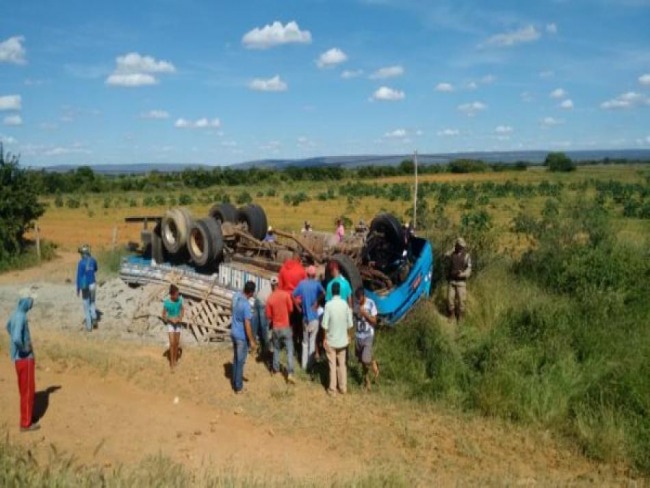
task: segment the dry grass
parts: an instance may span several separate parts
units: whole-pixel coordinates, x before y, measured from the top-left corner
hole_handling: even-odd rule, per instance
[[[133,197],[141,205],[144,194],[129,193],[114,196],[118,207],[103,208],[104,195],[96,196],[90,195],[81,200],[88,204],[77,209],[55,207],[52,199],[48,202],[50,206],[39,222],[42,237],[58,244],[64,250],[74,250],[81,243],[86,242],[96,248],[109,248],[112,243],[113,230],[117,229],[117,243],[139,242],[141,225],[124,223],[124,217],[136,215],[162,215],[167,207],[129,207],[126,202]],[[315,198],[317,194],[338,185],[332,182],[301,182],[296,185],[282,184],[276,188],[277,196],[254,198],[266,211],[270,223],[278,228],[298,232],[307,218],[317,230],[334,230],[334,218],[344,215],[356,223],[360,218],[368,221],[379,212],[388,211],[402,218],[412,203],[371,197],[355,200],[350,204],[345,196],[326,201],[320,201]],[[568,174],[549,173],[542,167],[529,168],[526,172],[512,172],[465,174],[445,174],[421,175],[420,182],[478,183],[488,181],[500,183],[510,180],[524,184],[544,181],[562,182],[566,185],[590,179],[606,181],[610,179],[628,183],[643,181],[648,172],[645,166],[626,165],[622,166],[600,166],[580,167],[578,171]],[[487,208],[493,218],[498,231],[503,235],[503,246],[511,245],[512,237],[508,232],[511,219],[523,209],[537,214],[545,202],[546,197],[535,197],[518,200],[509,196],[508,198],[492,198]],[[244,190],[255,196],[259,190],[266,194],[268,184],[258,188],[244,187],[217,188],[194,193],[214,193],[218,190],[227,192],[232,198]],[[631,219],[618,218],[625,237],[630,237],[644,231],[644,224]],[[313,199],[296,207],[284,204],[282,197],[285,193],[304,191]],[[463,212],[463,200],[456,200],[449,203],[446,210],[450,217],[457,220]],[[391,183],[412,183],[412,178],[405,176],[372,180],[378,184]],[[188,207],[197,216],[206,215],[210,204],[196,204]],[[565,188],[563,195],[575,194]]]

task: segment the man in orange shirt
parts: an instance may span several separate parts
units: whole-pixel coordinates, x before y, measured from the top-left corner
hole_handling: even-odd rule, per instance
[[[272,370],[274,374],[280,372],[280,350],[283,343],[286,348],[287,354],[287,382],[294,384],[293,368],[294,354],[293,336],[289,317],[294,308],[291,295],[280,287],[278,278],[271,278],[272,293],[268,298],[266,304],[266,314],[272,329],[273,355],[273,361]]]

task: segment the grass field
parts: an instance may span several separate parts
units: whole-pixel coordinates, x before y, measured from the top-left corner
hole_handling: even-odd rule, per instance
[[[641,478],[650,472],[650,340],[648,291],[650,287],[650,166],[580,166],[576,172],[559,174],[535,167],[525,171],[424,175],[420,181],[417,233],[433,242],[437,277],[441,279],[440,255],[460,233],[468,240],[476,269],[469,283],[468,318],[459,326],[445,319],[445,281],[438,281],[433,298],[420,304],[398,328],[378,332],[376,350],[382,369],[382,396],[377,409],[388,408],[393,398],[407,398],[416,409],[418,405],[444,409],[460,416],[475,415],[529,428],[569,444],[590,459]],[[265,208],[271,226],[297,232],[307,218],[317,230],[333,230],[335,217],[344,216],[351,222],[370,219],[385,210],[410,221],[412,205],[412,180],[406,177],[354,181],[302,182],[296,185],[219,187],[193,191],[183,188],[158,194],[66,195],[56,203],[48,199],[48,210],[39,222],[42,237],[69,251],[86,241],[98,250],[111,248],[113,233],[117,228],[116,247],[139,239],[140,225],[123,223],[129,215],[160,215],[182,198],[193,201],[188,206],[195,216],[205,216],[210,205],[226,196],[234,203],[247,196]],[[154,197],[164,200],[166,205],[143,205]],[[67,198],[78,199],[79,208],[67,208]],[[360,377],[357,365],[350,378]]]
[[[309,220],[316,230],[333,230],[335,217],[344,216],[356,223],[360,218],[369,222],[379,211],[388,211],[409,221],[412,215],[405,212],[412,207],[412,199],[401,196],[392,201],[388,198],[367,196],[350,198],[338,194],[340,187],[348,183],[354,185],[358,183],[382,185],[402,184],[412,186],[412,177],[396,177],[370,181],[318,182],[301,182],[296,185],[283,184],[279,187],[250,188],[243,181],[241,187],[223,187],[197,191],[158,192],[167,197],[190,193],[195,203],[188,206],[194,215],[203,216],[216,199],[226,193],[234,204],[241,193],[248,192],[256,203],[264,206],[270,225],[290,231],[299,231],[304,220]],[[146,195],[141,192],[110,195],[81,195],[79,208],[56,207],[53,199],[47,199],[48,209],[39,222],[42,238],[52,241],[68,251],[87,241],[95,248],[111,247],[115,230],[118,244],[139,240],[141,226],[137,224],[125,224],[124,217],[136,215],[162,215],[169,205],[143,206]],[[479,184],[489,182],[500,184],[510,182],[525,185],[538,185],[542,182],[565,185],[559,197],[564,200],[593,193],[593,188],[585,191],[571,190],[570,186],[588,182],[612,180],[628,184],[641,184],[646,183],[650,170],[647,166],[601,166],[579,167],[577,172],[560,174],[547,172],[545,168],[535,167],[523,172],[508,172],[465,174],[438,174],[421,176],[420,183],[446,183],[450,185]],[[519,198],[508,196],[503,198],[490,196],[489,203],[482,205],[490,215],[504,245],[511,243],[510,225],[513,218],[521,211],[540,213],[547,196],[526,196]],[[640,219],[622,218],[622,209],[614,208],[611,217],[619,224],[619,231],[626,237],[643,234],[648,227]],[[458,220],[465,210],[467,199],[456,199],[443,204],[449,217]],[[283,202],[283,195],[304,192],[310,199],[295,206]],[[437,199],[421,193],[421,200],[426,201],[430,211],[435,207]],[[335,192],[335,197],[324,201],[318,199],[318,195],[329,190]],[[267,196],[270,190],[275,191],[275,196]]]

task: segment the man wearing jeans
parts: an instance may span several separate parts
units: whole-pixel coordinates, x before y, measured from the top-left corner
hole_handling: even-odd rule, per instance
[[[20,430],[24,432],[36,430],[40,428],[38,423],[33,422],[33,413],[35,394],[35,364],[30,332],[26,315],[33,305],[33,299],[28,292],[21,292],[21,296],[16,309],[7,323],[6,329],[10,337],[10,353],[11,359],[14,363],[17,376],[20,396]]]
[[[231,336],[233,344],[233,354],[234,352],[231,380],[231,384],[235,393],[241,393],[243,390],[243,373],[249,347],[256,349],[256,343],[252,333],[251,324],[252,315],[249,300],[254,294],[255,290],[255,283],[251,281],[247,281],[242,292],[237,292],[233,298]]]
[[[338,382],[338,391],[342,394],[347,393],[347,377],[346,354],[347,348],[349,341],[348,332],[353,326],[352,311],[347,302],[342,299],[340,295],[341,289],[340,283],[336,282],[331,287],[332,295],[332,299],[326,303],[323,316],[322,327],[326,333],[324,345],[328,360],[329,366],[329,383],[328,394],[333,395],[337,392],[337,380]]]
[[[303,332],[301,365],[303,370],[307,370],[312,368],[315,360],[316,344],[316,339],[319,328],[318,303],[321,298],[324,297],[325,292],[321,284],[316,278],[316,268],[312,265],[307,268],[307,278],[301,281],[293,292],[293,297],[297,308],[302,311],[303,323]]]
[[[76,284],[77,290],[77,297],[81,294],[83,302],[86,327],[86,331],[91,332],[97,323],[97,315],[95,303],[96,293],[96,280],[95,275],[98,269],[97,263],[90,253],[90,248],[87,244],[78,249],[81,256],[81,258],[78,264]]]
[[[287,381],[292,384],[295,383],[293,375],[293,354],[294,354],[292,329],[290,323],[290,315],[293,310],[293,304],[290,293],[278,287],[279,283],[277,278],[272,278],[271,281],[272,292],[267,301],[266,308],[266,314],[272,328],[273,352],[273,361],[272,370],[274,374],[279,372],[280,368],[280,352],[282,344],[286,347],[287,355]]]

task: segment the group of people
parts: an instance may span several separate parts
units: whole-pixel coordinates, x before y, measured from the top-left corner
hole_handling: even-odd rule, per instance
[[[329,264],[332,278],[324,289],[314,265],[304,268],[298,254],[284,262],[277,278],[271,278],[271,292],[267,297],[262,293],[256,294],[255,282],[250,281],[245,284],[243,290],[236,293],[233,302],[231,337],[233,345],[233,361],[231,385],[235,393],[242,393],[244,386],[244,368],[249,350],[256,350],[258,338],[261,343],[259,351],[261,357],[266,358],[270,354],[268,336],[270,330],[272,349],[272,357],[269,366],[272,375],[281,373],[280,356],[281,350],[286,348],[286,381],[291,384],[295,383],[294,352],[296,344],[301,348],[300,365],[303,370],[313,374],[322,347],[327,357],[329,368],[328,394],[345,394],[347,390],[347,353],[353,327],[355,331],[355,350],[364,370],[364,386],[369,388],[371,384],[370,373],[376,379],[379,374],[379,369],[372,353],[374,329],[377,324],[377,309],[373,301],[365,296],[364,288],[360,288],[353,294],[349,282],[341,275],[336,261]]]

